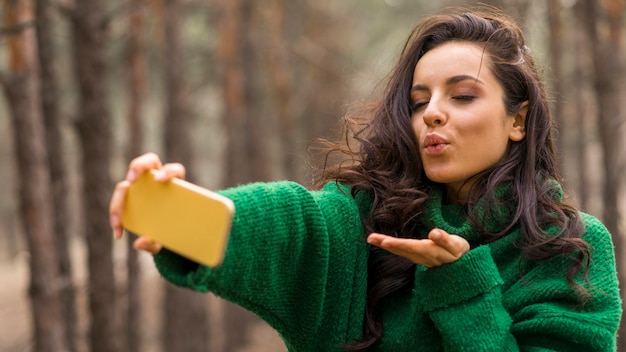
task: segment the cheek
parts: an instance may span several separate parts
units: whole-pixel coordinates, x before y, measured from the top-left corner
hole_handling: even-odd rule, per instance
[[[475,138],[473,142],[477,145],[482,145],[482,150],[484,154],[489,161],[494,163],[500,160],[505,154],[508,148],[509,142],[508,134],[503,130],[493,129],[492,125],[491,130],[487,128],[480,130],[476,130]]]
[[[504,113],[491,113],[488,111],[483,111],[479,118],[471,118],[460,120],[457,126],[459,131],[463,131],[464,136],[472,136],[479,141],[483,143],[490,144],[494,143],[499,145],[503,141],[507,141],[509,137],[509,133],[506,124],[506,117]]]
[[[509,134],[504,123],[495,119],[504,119],[503,117],[490,115],[490,118],[477,119],[473,120],[464,120],[465,123],[457,125],[459,131],[463,132],[458,134],[462,141],[462,152],[467,157],[471,156],[474,158],[482,159],[482,163],[492,164],[498,161],[505,155],[509,142]]]
[[[423,160],[423,154],[424,150],[420,146],[420,140],[424,139],[423,138],[423,135],[427,133],[424,124],[422,123],[417,122],[413,121],[412,123],[412,127],[414,135],[415,141],[415,146],[418,148],[420,156]]]
[[[414,132],[415,138],[416,136],[417,141],[419,141],[420,137],[423,132],[425,128],[424,122],[420,122],[422,118],[412,117],[411,121],[411,125]]]

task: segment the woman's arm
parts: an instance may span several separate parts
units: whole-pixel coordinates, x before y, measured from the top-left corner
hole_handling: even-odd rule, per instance
[[[235,216],[224,262],[217,268],[213,269],[198,265],[165,250],[155,256],[155,261],[161,274],[174,284],[201,291],[209,291],[251,310],[269,322],[286,339],[306,345],[305,340],[318,338],[316,332],[323,319],[326,296],[334,294],[328,286],[338,282],[352,282],[354,273],[350,270],[336,271],[331,261],[344,263],[354,260],[359,253],[356,242],[360,239],[362,251],[367,250],[363,238],[363,231],[356,204],[349,194],[342,194],[339,190],[310,192],[298,184],[289,182],[252,184],[219,192],[235,202]],[[347,313],[350,302],[345,302]],[[330,284],[329,275],[333,276]]]

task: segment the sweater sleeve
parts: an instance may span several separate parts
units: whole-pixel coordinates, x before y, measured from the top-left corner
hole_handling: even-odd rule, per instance
[[[437,268],[425,270],[416,270],[416,286],[423,288],[422,295],[422,302],[425,310],[432,320],[441,335],[445,351],[515,351],[516,349],[502,347],[515,345],[515,339],[510,332],[511,318],[502,303],[501,287],[503,283],[492,257],[488,246],[482,246],[472,250],[455,262]]]
[[[610,235],[595,218],[583,217],[588,227],[585,239],[590,245],[592,251],[587,283],[581,282],[590,296],[583,304],[566,280],[566,273],[571,261],[556,257],[536,264],[518,280],[511,285],[506,284],[501,275],[503,268],[497,266],[492,255],[493,247],[485,245],[472,250],[456,262],[430,270],[417,270],[416,279],[424,290],[422,299],[424,307],[442,336],[445,351],[609,351],[615,351],[616,332],[621,316],[621,310],[613,250]],[[520,267],[516,266],[508,272],[519,276]]]
[[[306,345],[304,340],[318,338],[315,333],[323,319],[325,293],[328,282],[330,249],[329,230],[341,223],[358,232],[361,225],[357,205],[349,195],[336,192],[309,191],[296,183],[288,182],[256,183],[219,192],[233,200],[236,210],[224,262],[218,268],[209,268],[195,264],[165,249],[154,257],[161,275],[174,284],[203,292],[210,291],[255,313],[272,325],[288,341],[296,340]],[[345,248],[354,247],[353,243],[348,243]],[[342,249],[332,248],[333,254]]]
[[[538,266],[528,273],[523,280],[518,282],[508,290],[508,304],[512,313],[513,323],[511,330],[525,351],[568,350],[591,351],[615,351],[617,330],[622,316],[621,301],[615,263],[614,249],[610,233],[598,219],[583,213],[581,219],[586,227],[585,239],[590,247],[590,260],[586,283],[581,277],[577,278],[577,282],[585,288],[588,295],[586,300],[575,299],[573,290],[564,278],[570,262],[560,257],[553,258]]]

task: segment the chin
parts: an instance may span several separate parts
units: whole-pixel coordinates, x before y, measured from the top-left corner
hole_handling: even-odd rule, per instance
[[[439,183],[444,184],[454,182],[456,181],[452,178],[446,175],[439,173],[430,173],[426,172],[426,177],[431,181],[435,183]]]

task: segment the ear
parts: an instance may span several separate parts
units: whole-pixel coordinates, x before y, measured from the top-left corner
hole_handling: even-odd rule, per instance
[[[521,106],[517,113],[511,117],[512,119],[512,123],[511,128],[509,134],[509,140],[516,142],[518,142],[524,139],[526,135],[525,126],[526,117],[528,110],[528,101],[524,101]]]

